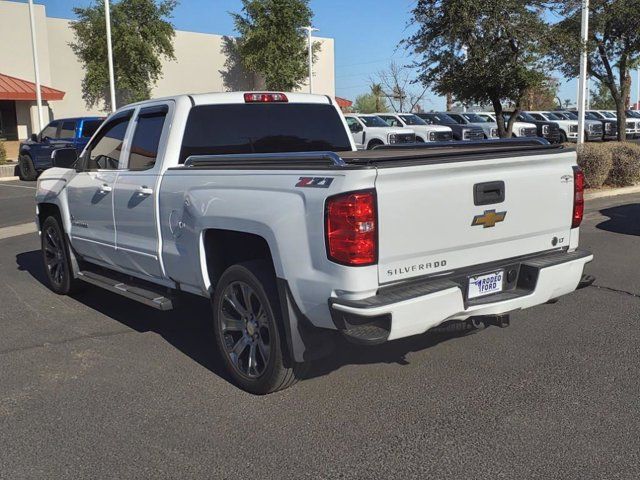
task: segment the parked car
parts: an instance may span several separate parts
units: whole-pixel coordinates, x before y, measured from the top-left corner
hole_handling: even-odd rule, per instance
[[[417,113],[415,114],[429,124],[436,125],[440,125],[448,127],[452,130],[453,140],[464,141],[479,140],[484,138],[484,132],[481,128],[473,126],[467,126],[459,124],[445,113],[437,112],[438,113],[432,112],[428,113]]]
[[[512,136],[516,138],[528,138],[538,137],[538,130],[535,124],[531,123],[515,121],[513,125]],[[487,121],[496,123],[496,117],[494,112],[479,112],[476,114],[481,117],[486,119]],[[504,120],[508,122],[508,119]]]
[[[560,129],[557,123],[544,120],[538,120],[525,112],[521,112],[518,116],[517,121],[529,123],[536,125],[538,132],[538,137],[543,138],[552,144],[560,143]],[[505,121],[508,121],[513,112],[506,112],[504,115]]]
[[[35,180],[42,171],[52,166],[51,157],[53,150],[72,147],[80,152],[103,121],[101,117],[79,117],[51,121],[39,134],[32,134],[30,139],[21,143],[19,147],[19,170],[20,178],[24,180]]]
[[[497,123],[488,121],[475,113],[471,113],[447,112],[447,115],[459,124],[482,129],[485,139],[494,139],[499,138],[498,132]]]
[[[603,140],[613,140],[617,139],[617,120],[607,118],[597,115],[590,111],[585,111],[585,120],[596,121],[600,122],[602,126],[603,132]],[[577,119],[577,111],[575,110],[568,111],[572,114],[574,119]]]
[[[626,112],[627,120],[635,122],[635,129],[634,138],[640,138],[640,113],[636,110],[627,110]],[[616,117],[617,119],[617,114]]]
[[[329,353],[339,334],[356,343],[373,345],[422,333],[446,321],[497,321],[504,326],[509,312],[548,303],[588,283],[582,272],[593,254],[578,248],[579,226],[582,220],[584,176],[577,166],[575,151],[534,139],[485,141],[467,145],[415,144],[358,152],[337,103],[328,96],[293,93],[232,92],[171,97],[122,107],[104,122],[78,159],[75,149],[59,149],[52,155],[55,167],[42,173],[35,193],[45,275],[54,293],[69,294],[84,281],[161,310],[172,309],[175,291],[211,299],[214,346],[230,379],[249,392],[264,394],[293,385],[305,363]]]
[[[426,142],[449,141],[453,139],[453,136],[451,128],[439,125],[430,125],[422,119],[414,114],[406,113],[380,113],[376,114],[381,118],[390,126],[394,128],[410,128],[416,132],[416,142]]]
[[[392,128],[382,119],[379,116],[371,114],[347,114],[345,117],[349,129],[358,149],[371,149],[381,145],[389,145],[407,143],[414,143],[416,139],[415,131],[405,128]]]
[[[637,124],[637,122],[632,119],[627,119],[625,127],[625,135],[627,139],[633,139],[640,130]],[[617,126],[617,114],[611,111],[605,110],[588,110],[589,113],[591,113],[600,119],[607,119],[615,121]]]
[[[585,141],[604,141],[604,132],[603,125],[600,121],[596,120],[592,120],[585,117]],[[553,113],[564,120],[568,120],[578,122],[578,115],[568,111],[554,111]]]

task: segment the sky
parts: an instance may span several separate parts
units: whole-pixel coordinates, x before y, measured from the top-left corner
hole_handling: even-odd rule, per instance
[[[407,64],[412,60],[403,48],[398,46],[399,42],[408,35],[407,24],[411,18],[410,11],[416,0],[311,0],[310,5],[315,14],[313,25],[320,30],[315,35],[333,38],[335,42],[336,95],[353,101],[357,95],[368,92],[370,80],[379,71],[386,68],[392,60],[400,64]],[[224,35],[235,35],[230,12],[240,12],[241,0],[181,0],[174,13],[173,21],[175,29]],[[73,18],[73,7],[90,5],[92,0],[34,0],[46,6],[48,16],[62,18]],[[575,101],[577,87],[575,81],[561,81],[560,98]],[[444,108],[444,100],[428,91],[422,106],[427,110]]]

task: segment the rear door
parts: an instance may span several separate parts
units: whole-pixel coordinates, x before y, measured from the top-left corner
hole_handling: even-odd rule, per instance
[[[133,124],[130,146],[124,169],[118,176],[114,192],[114,213],[116,233],[117,262],[120,267],[138,276],[157,278],[163,276],[159,255],[159,233],[157,221],[157,201],[161,168],[161,161],[169,129],[168,116],[173,110],[173,102],[164,102],[139,109]]]
[[[573,167],[576,153],[560,151],[561,153],[547,150],[535,155],[498,157],[483,159],[455,161],[451,158],[432,164],[379,168],[376,182],[379,222],[379,278],[381,283],[385,283],[473,266],[569,246],[573,204]]]

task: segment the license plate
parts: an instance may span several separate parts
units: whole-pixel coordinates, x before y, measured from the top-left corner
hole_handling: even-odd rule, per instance
[[[503,284],[504,270],[499,271],[483,275],[475,276],[469,278],[468,293],[468,298],[471,299],[480,297],[503,291]]]

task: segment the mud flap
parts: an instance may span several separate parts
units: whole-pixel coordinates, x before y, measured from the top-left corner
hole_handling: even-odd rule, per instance
[[[280,330],[284,332],[288,353],[288,361],[299,363],[314,361],[324,357],[331,353],[335,346],[337,331],[315,327],[311,322],[299,309],[292,295],[287,280],[278,278],[277,282],[279,298],[282,311]]]

